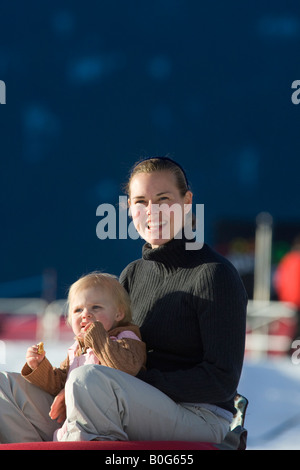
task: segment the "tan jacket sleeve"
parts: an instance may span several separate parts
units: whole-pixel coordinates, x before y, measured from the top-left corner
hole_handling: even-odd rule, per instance
[[[46,357],[43,360],[35,370],[33,370],[29,367],[27,363],[22,367],[21,375],[29,382],[35,385],[54,396],[55,396],[64,388],[67,376],[69,365],[68,358],[62,362],[59,368],[52,367],[52,365]]]
[[[91,348],[99,360],[100,364],[117,369],[135,376],[146,363],[146,344],[142,341],[129,338],[123,338],[119,340],[114,340],[109,337],[118,334],[118,328],[109,332],[106,331],[100,322],[95,322],[90,327],[85,335],[84,341],[86,346]],[[122,330],[126,330],[126,328],[120,328]]]

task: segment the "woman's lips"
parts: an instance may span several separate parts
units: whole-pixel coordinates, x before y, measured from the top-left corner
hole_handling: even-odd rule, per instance
[[[146,228],[149,230],[157,230],[162,228],[168,224],[168,223],[166,220],[165,222],[153,223],[155,222],[148,223],[146,224]]]

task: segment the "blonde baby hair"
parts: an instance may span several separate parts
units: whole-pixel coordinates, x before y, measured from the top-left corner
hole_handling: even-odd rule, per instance
[[[70,321],[72,298],[80,291],[89,288],[104,288],[111,293],[113,301],[121,312],[124,313],[124,318],[119,323],[120,326],[132,321],[132,317],[130,299],[128,294],[124,287],[119,282],[117,277],[111,274],[95,271],[81,277],[70,286],[68,294],[68,318],[67,320],[70,325]]]

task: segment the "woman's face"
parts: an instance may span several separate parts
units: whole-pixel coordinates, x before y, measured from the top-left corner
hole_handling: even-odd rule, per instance
[[[171,240],[183,227],[185,215],[191,209],[192,197],[192,193],[189,191],[182,197],[177,186],[175,177],[172,172],[165,170],[151,173],[139,173],[132,178],[130,185],[130,195],[129,204],[132,218],[136,229],[142,238],[152,245],[153,249]]]

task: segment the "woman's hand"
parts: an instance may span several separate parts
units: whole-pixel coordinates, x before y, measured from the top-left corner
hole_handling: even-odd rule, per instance
[[[38,353],[38,345],[36,344],[37,345],[32,345],[32,346],[28,348],[26,355],[26,361],[29,367],[33,370],[35,370],[45,357],[45,351],[41,354]]]
[[[65,395],[65,389],[62,389],[59,393],[55,398],[50,409],[49,415],[53,420],[57,419],[57,422],[60,423],[64,422],[66,418],[66,414]]]

